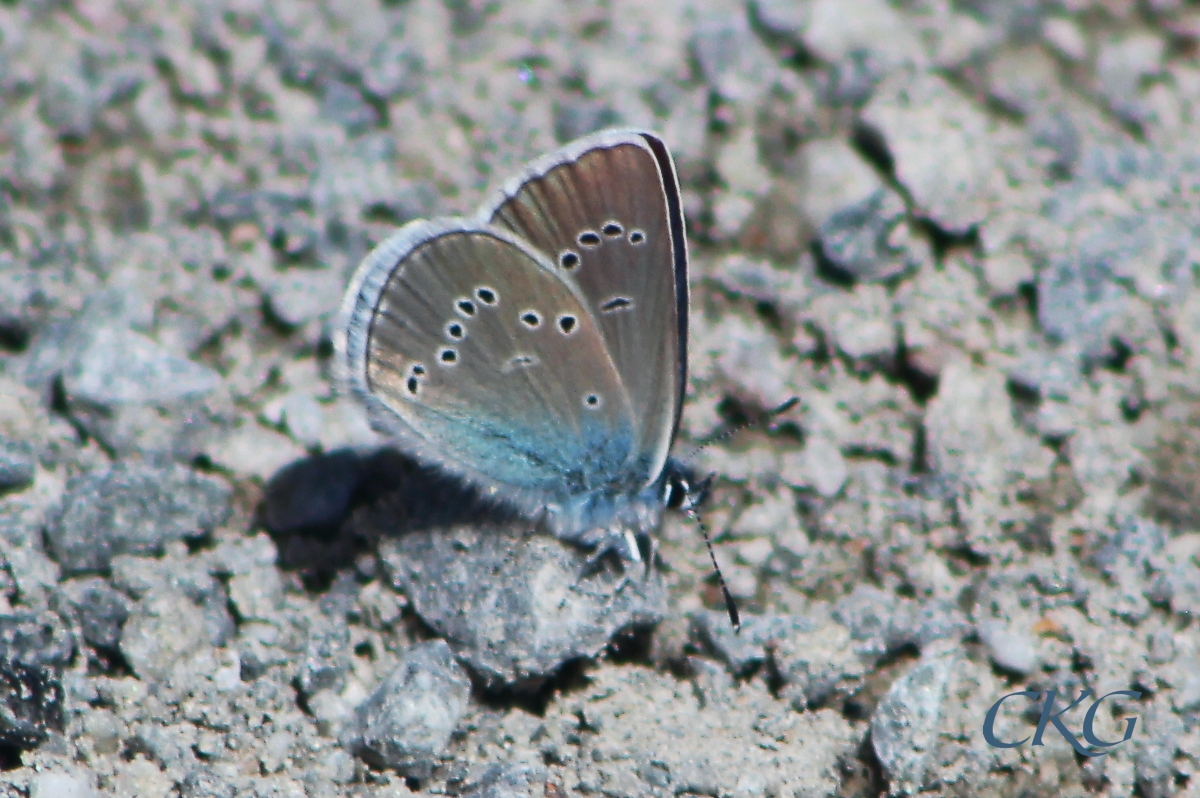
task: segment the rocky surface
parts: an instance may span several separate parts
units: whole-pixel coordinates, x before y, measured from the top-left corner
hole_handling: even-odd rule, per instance
[[[1200,789],[1200,131],[1200,6],[1193,0],[703,0],[485,3],[472,0],[139,2],[14,0],[0,4],[0,798],[463,795],[470,796],[1196,795]],[[467,212],[523,162],[571,138],[616,123],[661,130],[678,162],[693,258],[689,389],[677,453],[718,474],[704,517],[746,624],[732,633],[695,526],[671,515],[658,535],[660,567],[648,573],[584,570],[584,555],[478,501],[472,492],[388,451],[331,380],[330,326],[346,277],[371,246],[411,217]],[[1098,757],[1080,756],[1051,725],[1041,746],[989,747],[982,733],[989,707],[1007,693],[1055,691],[1063,708],[1083,691],[1138,693],[1106,699],[1094,719],[1097,739],[1119,740],[1125,717],[1138,718],[1132,737]],[[1034,735],[1039,710],[1013,696],[995,718],[999,741]],[[800,403],[767,424],[747,424],[793,395]],[[1076,735],[1087,711],[1082,704],[1061,717]]]

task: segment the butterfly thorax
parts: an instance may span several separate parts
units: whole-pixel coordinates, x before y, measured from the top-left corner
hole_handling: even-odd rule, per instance
[[[632,535],[637,538],[647,537],[658,529],[665,509],[690,509],[702,501],[707,489],[708,480],[697,481],[693,469],[669,458],[657,479],[639,490],[630,490],[628,486],[615,484],[573,496],[565,501],[545,505],[543,517],[546,527],[559,538],[571,541],[587,548],[625,548],[612,543]]]

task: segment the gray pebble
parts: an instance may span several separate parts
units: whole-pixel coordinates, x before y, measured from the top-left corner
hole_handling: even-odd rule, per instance
[[[742,629],[738,632],[731,626],[727,614],[722,612],[706,611],[692,614],[690,631],[694,640],[710,651],[726,664],[733,673],[739,675],[747,673],[764,662],[768,656],[767,649],[774,641],[794,632],[811,632],[815,624],[804,616],[792,615],[755,615],[742,617]]]
[[[71,662],[74,646],[69,628],[57,615],[47,613],[41,615],[29,612],[15,612],[8,614],[0,614],[0,660],[27,667],[45,667],[61,669]]]
[[[0,439],[0,493],[10,490],[18,490],[29,486],[33,481],[37,462],[32,445],[25,441]]]
[[[320,623],[310,631],[307,645],[299,664],[298,687],[308,697],[320,690],[331,689],[338,691],[344,686],[345,678],[353,663],[348,626],[343,623]]]
[[[1108,349],[1108,341],[1103,340],[1106,322],[1122,311],[1127,295],[1125,289],[1119,285],[1109,265],[1107,253],[1095,252],[1090,258],[1087,251],[1080,251],[1074,258],[1059,260],[1038,275],[1038,321],[1044,332],[1054,341],[1079,343],[1092,358],[1101,357]],[[1104,243],[1093,237],[1091,243],[1095,245]]]
[[[982,222],[988,212],[997,166],[987,117],[958,96],[955,90],[943,79],[927,72],[911,74],[899,69],[883,82],[863,111],[864,122],[879,136],[893,159],[896,177],[913,198],[917,214],[927,216],[945,231],[963,232]]]
[[[202,766],[195,769],[187,775],[179,785],[180,798],[234,798],[237,794],[236,787],[220,775],[214,772],[211,767]]]
[[[94,798],[96,794],[90,778],[84,775],[54,771],[44,771],[35,775],[30,784],[29,798]]]
[[[50,732],[63,730],[63,693],[60,671],[55,668],[22,663],[0,656],[0,746],[29,750],[41,744]]]
[[[372,106],[366,102],[358,90],[338,80],[324,80],[321,89],[321,112],[324,117],[340,125],[351,135],[363,134],[376,126],[380,120],[378,114]]]
[[[398,666],[358,708],[358,728],[354,734],[353,747],[374,766],[393,768],[406,775],[420,779],[428,778],[466,711],[471,688],[469,680],[443,640],[414,645],[404,653]]]
[[[888,189],[880,189],[862,201],[832,214],[820,227],[818,231],[822,254],[835,269],[859,281],[881,281],[918,268],[922,260],[919,249],[906,248],[909,239],[906,207],[897,195]],[[897,229],[902,229],[904,235],[896,236]]]
[[[996,620],[985,620],[976,625],[979,636],[996,666],[1008,672],[1026,676],[1037,670],[1040,664],[1036,648],[1036,642],[1031,633]]]
[[[536,764],[514,764],[512,765],[495,765],[488,769],[478,780],[473,782],[462,794],[464,798],[543,798],[546,794],[547,768]]]
[[[410,45],[401,38],[389,36],[374,47],[362,75],[364,87],[377,97],[389,99],[409,93],[418,88],[422,64],[420,56]]]
[[[83,402],[103,408],[126,404],[164,404],[205,395],[216,389],[220,383],[220,376],[210,368],[173,355],[146,337],[131,330],[105,328],[94,330],[89,340],[74,357],[63,373],[63,385],[69,403]]]
[[[919,791],[927,779],[927,762],[937,743],[946,691],[955,661],[951,654],[922,659],[908,672],[895,681],[878,705],[871,719],[871,736],[872,744],[893,793],[912,794]]]
[[[115,651],[120,641],[121,628],[128,616],[131,602],[126,595],[112,588],[106,580],[96,577],[85,577],[63,581],[61,587],[78,614],[84,639],[93,647]]]
[[[202,610],[182,592],[165,587],[152,590],[138,602],[123,626],[120,644],[120,652],[135,674],[143,680],[151,681],[165,679],[176,661],[198,650],[209,642],[201,632],[205,627],[205,616]]]
[[[488,682],[511,683],[544,678],[568,660],[596,655],[619,629],[656,624],[665,611],[665,595],[661,577],[655,571],[645,576],[637,566],[620,576],[607,569],[583,578],[586,553],[543,534],[521,536],[516,529],[473,528],[408,533],[393,545],[385,547],[381,555],[395,585],[408,596],[417,614],[448,641],[458,655]]]
[[[123,461],[105,469],[83,473],[68,482],[62,515],[46,531],[48,548],[67,574],[106,570],[113,555],[131,553],[158,553],[167,542],[206,533],[225,520],[230,510],[232,491],[226,483],[179,465],[154,465]]]

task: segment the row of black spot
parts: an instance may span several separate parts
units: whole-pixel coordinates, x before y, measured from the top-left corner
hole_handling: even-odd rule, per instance
[[[603,241],[601,234],[591,230],[584,230],[577,235],[577,242],[582,249],[594,249],[599,247]],[[561,267],[569,271],[578,267],[581,262],[580,254],[570,249],[562,251],[559,255],[559,262]],[[624,229],[620,223],[615,221],[608,221],[600,229],[604,237],[611,239],[620,238],[624,233]],[[629,233],[627,238],[630,244],[636,246],[644,244],[646,240],[645,233],[638,229],[633,229]]]

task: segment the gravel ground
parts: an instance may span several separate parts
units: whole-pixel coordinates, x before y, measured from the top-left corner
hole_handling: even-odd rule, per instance
[[[594,3],[429,0],[148,2],[144,0],[0,1],[0,797],[551,796],[1200,795],[1200,3],[1190,0],[610,0]],[[584,554],[478,503],[467,490],[388,451],[330,382],[330,319],[349,273],[375,242],[414,216],[468,211],[523,162],[575,137],[616,123],[662,131],[678,162],[693,252],[690,383],[677,455],[718,434],[692,461],[720,474],[705,518],[747,623],[732,634],[695,525],[670,516],[660,532],[662,567],[647,574],[581,571]],[[1008,692],[1054,690],[1063,708],[1083,690],[1139,692],[1101,704],[1094,734],[1116,741],[1125,717],[1138,718],[1132,737],[1096,758],[1077,754],[1051,724],[1042,746],[990,747],[982,735],[989,706]],[[1041,705],[1009,698],[994,727],[1004,742],[1032,735]],[[792,395],[795,409],[748,427]],[[1078,734],[1086,703],[1062,717]]]

